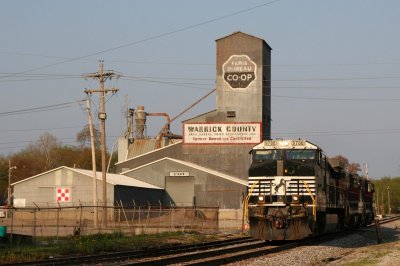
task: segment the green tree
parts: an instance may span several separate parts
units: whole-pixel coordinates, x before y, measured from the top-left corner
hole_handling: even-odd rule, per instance
[[[381,213],[382,208],[385,214],[389,213],[388,199],[390,196],[390,201],[391,213],[400,213],[400,177],[387,177],[385,176],[380,179],[372,180],[375,185],[375,192],[376,202],[379,207]],[[381,204],[383,199],[383,205]]]

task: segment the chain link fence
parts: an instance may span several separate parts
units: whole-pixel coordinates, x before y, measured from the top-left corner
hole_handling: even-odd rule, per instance
[[[5,209],[6,217],[0,218],[0,226],[6,226],[8,234],[30,235],[34,238],[39,237],[55,237],[71,235],[85,235],[97,233],[105,233],[119,231],[133,235],[178,231],[216,232],[219,228],[219,207],[183,207],[145,206],[127,206],[107,207],[107,221],[103,224],[102,217],[103,206],[81,206],[55,207],[15,208]],[[95,226],[95,216],[94,214],[97,207],[97,226]]]

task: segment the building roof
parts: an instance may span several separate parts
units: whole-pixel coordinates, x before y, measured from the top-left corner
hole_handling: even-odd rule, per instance
[[[219,172],[202,166],[196,164],[175,159],[169,157],[165,157],[163,158],[147,164],[142,165],[136,168],[128,170],[120,174],[125,174],[136,170],[141,168],[146,167],[151,165],[162,161],[167,160],[190,167],[194,169],[208,173],[219,177],[242,185],[247,186],[247,181],[245,180],[240,179],[236,177]]]
[[[137,156],[156,150],[156,146],[157,140],[152,138],[147,138],[145,139],[135,139],[134,138],[133,143],[129,143],[128,150],[128,158],[136,157]]]
[[[152,150],[142,154],[140,154],[136,156],[128,158],[125,160],[117,162],[116,165],[129,161],[133,160],[135,159],[149,154],[158,152],[164,149],[166,149],[171,148],[171,147],[182,143],[182,140],[177,141],[177,142],[161,148]]]
[[[229,35],[219,38],[214,41],[218,42],[220,40],[231,37],[235,35],[243,35],[253,38],[260,40],[265,43],[270,50],[272,50],[272,49],[269,45],[265,40],[255,36],[239,31],[236,31]]]
[[[106,182],[112,185],[120,185],[125,186],[145,188],[154,189],[163,189],[158,187],[136,179],[127,176],[122,174],[117,174],[107,173],[106,178]],[[45,174],[57,171],[62,169],[66,169],[71,171],[85,175],[91,178],[93,177],[92,170],[88,170],[76,168],[72,168],[64,166],[62,166],[48,171],[19,181],[12,184],[13,186],[20,183],[36,178]],[[96,176],[97,180],[102,180],[102,172],[96,172]]]

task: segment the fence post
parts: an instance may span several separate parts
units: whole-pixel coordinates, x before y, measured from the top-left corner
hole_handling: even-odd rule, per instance
[[[133,210],[132,221],[134,225],[135,212],[136,210],[136,205],[134,199],[133,202]]]
[[[205,231],[204,230],[204,225],[206,222],[206,215],[203,214],[203,212],[206,213],[206,210],[205,210],[203,211],[202,212],[201,228],[201,232]]]
[[[193,207],[192,208],[191,212],[193,216],[191,220],[191,226],[190,230],[193,230],[193,225],[195,217],[195,206]]]
[[[121,210],[122,209],[118,208],[118,223],[122,222],[121,221]]]
[[[123,204],[121,199],[120,202],[120,203],[125,219],[128,226],[129,232],[130,230],[131,235],[133,235],[132,232],[132,230],[129,222],[124,209]]]
[[[376,219],[374,220],[376,229],[377,243],[380,244],[381,244],[382,240],[381,234],[381,230],[380,226],[379,219]]]
[[[148,210],[146,222],[145,227],[145,231],[146,233],[147,226],[149,222],[150,213],[151,207],[149,201],[148,204]]]
[[[33,241],[35,244],[36,240],[36,209],[34,209],[33,213],[34,217],[33,226]]]
[[[33,241],[35,244],[36,240],[36,209],[34,209],[34,214],[33,229]],[[33,203],[37,208],[40,212],[40,209],[38,205],[34,202]]]
[[[217,220],[216,225],[216,230],[220,229],[219,228],[219,212],[220,214],[219,205],[217,208],[216,222]]]
[[[141,207],[139,204],[138,212],[139,211],[138,215],[139,217],[138,216],[139,224],[139,228],[141,228]]]
[[[183,207],[183,232],[185,232],[185,215],[186,211],[185,207]]]
[[[60,217],[59,216],[61,208],[60,204],[58,203],[60,202],[57,202],[59,207],[57,210],[57,217],[56,232],[56,238],[58,242],[59,234],[59,221]]]
[[[170,230],[171,229],[175,226],[173,226],[173,221],[175,208],[176,207],[172,206],[172,204],[170,204],[171,210],[170,226]]]
[[[162,205],[161,207],[161,202],[159,201],[160,208],[159,209],[159,225],[158,223],[157,233],[159,233],[159,231],[161,224],[161,211]]]
[[[15,212],[13,207],[11,210],[11,226],[10,241],[11,245],[13,245],[13,228],[14,220],[14,216]],[[9,211],[8,209],[7,212]]]
[[[82,228],[81,230],[82,224],[82,214],[83,208],[81,204],[81,202],[79,199],[80,211],[79,226],[80,235],[82,232]]]
[[[198,227],[199,225],[199,221],[198,223],[199,218],[199,214],[198,207],[196,204],[195,209],[195,220],[196,218],[195,226]]]

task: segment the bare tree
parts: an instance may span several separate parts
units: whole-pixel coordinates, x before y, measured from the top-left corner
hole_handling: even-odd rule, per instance
[[[339,155],[332,157],[332,159],[338,159],[339,161],[340,162],[344,164],[344,168],[346,172],[355,174],[362,170],[360,164],[358,163],[350,163],[348,159],[348,158],[344,157],[346,156]]]
[[[55,163],[57,162],[57,158],[58,154],[57,149],[61,146],[61,142],[53,135],[49,133],[43,133],[39,138],[35,145],[44,160],[45,164],[44,165],[44,170],[48,170],[54,167],[55,167]]]
[[[90,128],[88,124],[86,125],[85,125],[83,129],[77,133],[76,139],[80,144],[80,148],[82,149],[87,145],[91,146],[90,145]],[[97,150],[100,146],[100,133],[96,126],[93,127],[94,135],[94,139],[96,148]]]

